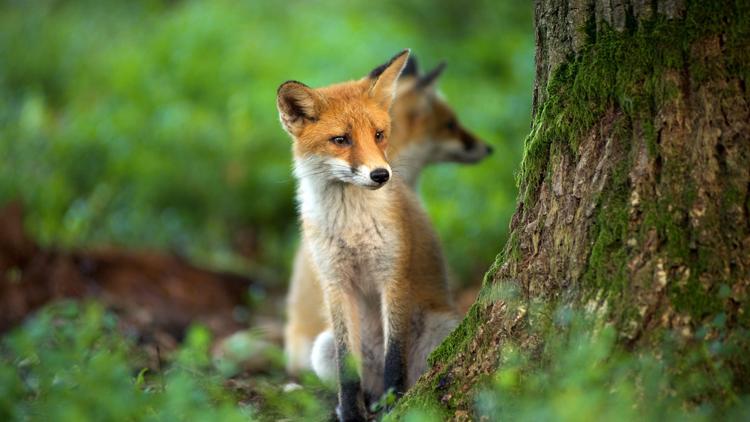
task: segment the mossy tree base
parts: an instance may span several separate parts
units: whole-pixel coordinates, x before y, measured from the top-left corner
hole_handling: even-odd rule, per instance
[[[519,176],[520,200],[511,225],[511,238],[487,276],[482,295],[461,326],[433,355],[433,369],[400,403],[395,415],[413,407],[434,406],[454,419],[472,419],[474,393],[502,362],[501,347],[512,343],[533,356],[544,342],[530,327],[529,307],[542,302],[542,312],[564,303],[596,316],[617,328],[620,347],[631,350],[655,349],[666,332],[681,334],[678,340],[686,348],[704,340],[720,340],[733,346],[734,354],[678,364],[673,370],[679,376],[681,371],[711,370],[717,365],[731,368],[732,379],[709,386],[693,402],[730,400],[737,393],[750,392],[748,291],[750,279],[750,98],[746,84],[750,75],[750,5],[745,1],[627,1],[617,2],[586,0],[559,2],[537,0],[537,80],[533,128],[526,142],[526,153]],[[506,284],[521,292],[523,307],[492,294]]]

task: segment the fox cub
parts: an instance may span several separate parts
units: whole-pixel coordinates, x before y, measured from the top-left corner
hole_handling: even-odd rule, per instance
[[[446,162],[475,163],[480,161],[492,152],[491,147],[474,136],[461,125],[452,109],[437,92],[437,82],[444,69],[444,63],[424,74],[420,73],[416,59],[411,54],[398,81],[397,93],[391,108],[392,129],[387,152],[395,173],[414,191],[423,167],[435,163]],[[311,354],[313,343],[318,335],[329,328],[324,304],[323,293],[308,252],[302,243],[295,256],[287,302],[287,321],[284,331],[284,346],[287,372],[293,376],[312,368]],[[330,369],[332,350],[316,348],[315,369],[321,377],[336,378]]]
[[[403,393],[425,369],[427,355],[457,324],[447,291],[444,263],[439,243],[423,210],[409,187],[393,174],[385,154],[391,129],[389,110],[395,94],[397,81],[410,53],[405,50],[364,78],[316,89],[292,80],[279,86],[277,101],[282,126],[293,138],[294,173],[298,181],[298,197],[304,244],[320,279],[331,320],[339,398],[338,416],[343,420],[365,420],[365,401],[374,400],[387,390]]]

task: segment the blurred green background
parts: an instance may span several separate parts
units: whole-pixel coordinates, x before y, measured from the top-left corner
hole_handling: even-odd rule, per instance
[[[420,190],[457,277],[464,281],[478,281],[503,245],[516,197],[514,174],[520,160],[523,136],[529,128],[533,57],[532,3],[528,2],[479,0],[459,2],[418,0],[335,2],[143,1],[18,1],[2,2],[0,24],[0,203],[20,197],[27,206],[27,226],[43,244],[71,247],[111,244],[172,250],[210,267],[243,271],[275,283],[285,283],[297,235],[289,139],[279,126],[274,93],[280,82],[295,78],[315,87],[362,76],[403,48],[411,47],[425,69],[445,59],[449,65],[439,85],[465,125],[496,148],[495,154],[477,166],[442,165],[425,172]]]

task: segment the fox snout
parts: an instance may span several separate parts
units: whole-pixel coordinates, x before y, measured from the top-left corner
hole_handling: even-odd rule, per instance
[[[460,151],[454,151],[450,153],[455,161],[466,163],[475,163],[480,161],[493,153],[493,148],[488,144],[474,136],[474,135],[462,127],[458,127],[458,132],[456,137],[460,143]]]
[[[493,153],[493,148],[488,144],[478,139],[470,133],[464,130],[461,131],[460,138],[461,142],[464,148],[468,152],[474,151],[485,155],[489,155]]]
[[[379,165],[372,167],[365,165],[360,165],[356,167],[352,167],[352,173],[353,177],[349,181],[362,187],[375,190],[380,188],[386,184],[391,178],[391,168],[386,164],[382,165]]]
[[[386,156],[385,151],[387,141],[383,140],[373,139],[371,134],[373,130],[369,128],[365,128],[354,135],[352,145],[343,150],[340,157],[347,161],[351,167],[354,178],[353,182],[357,185],[371,189],[378,189],[391,179],[391,169]]]
[[[387,169],[383,168],[377,168],[370,172],[370,179],[379,184],[383,184],[388,181],[390,177],[390,173]]]

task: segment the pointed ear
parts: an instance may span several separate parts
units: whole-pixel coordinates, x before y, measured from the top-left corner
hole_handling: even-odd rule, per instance
[[[419,67],[417,62],[416,55],[410,54],[400,76],[401,78],[406,77],[417,77],[419,74]]]
[[[434,87],[437,80],[442,73],[446,66],[446,62],[444,61],[439,64],[432,70],[423,76],[420,77],[417,83],[416,87],[420,89],[426,89],[424,88]]]
[[[321,103],[322,103],[320,96],[311,88],[297,81],[287,81],[278,88],[277,95],[277,106],[282,125],[287,132],[294,136],[298,135],[306,124],[317,120],[319,116]]]
[[[395,94],[396,87],[396,83],[400,74],[406,63],[410,51],[406,49],[392,58],[390,61],[380,66],[372,71],[369,76],[371,83],[369,91],[370,96],[380,103],[384,108],[389,108]]]

